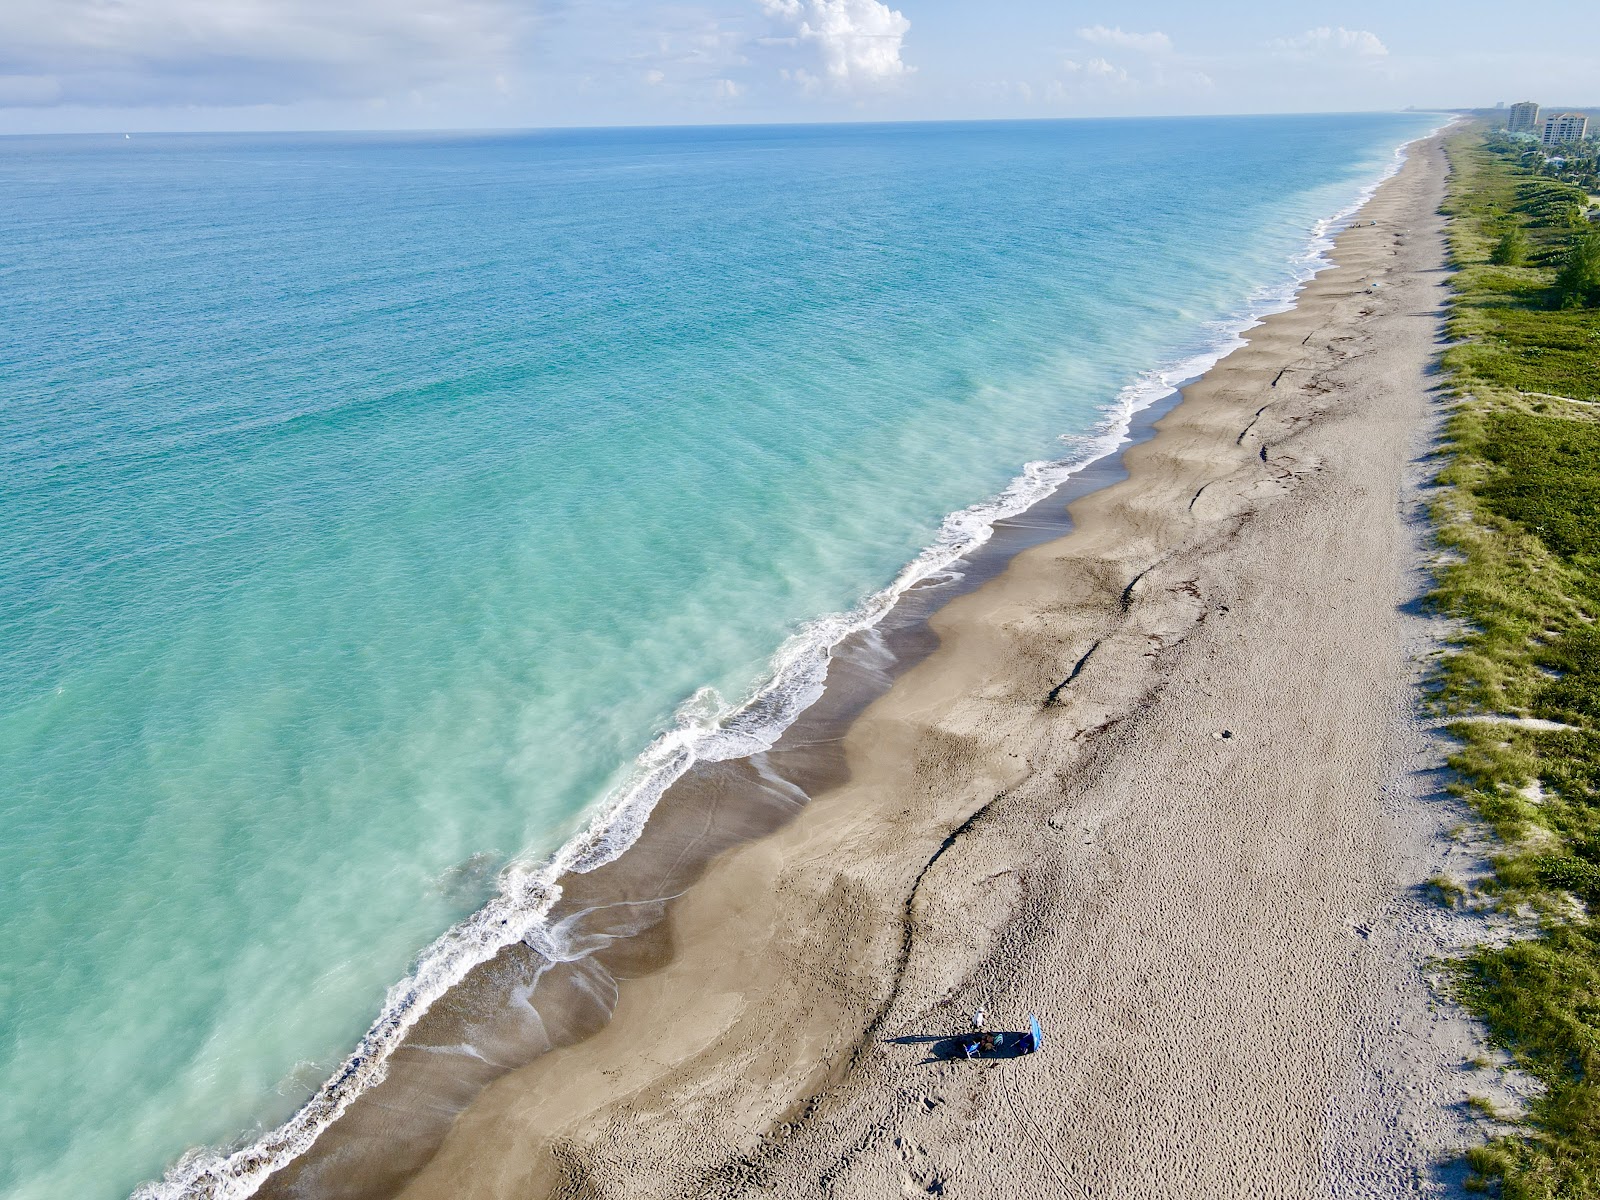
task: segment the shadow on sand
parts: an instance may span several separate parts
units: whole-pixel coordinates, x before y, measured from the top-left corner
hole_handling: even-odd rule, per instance
[[[924,1060],[924,1065],[936,1062],[1005,1060],[1019,1058],[1033,1052],[1033,1044],[1029,1031],[1003,1031],[991,1034],[993,1047],[968,1055],[967,1046],[977,1042],[978,1035],[970,1033],[952,1036],[936,1035],[909,1035],[885,1039],[886,1044],[925,1046],[929,1057]]]

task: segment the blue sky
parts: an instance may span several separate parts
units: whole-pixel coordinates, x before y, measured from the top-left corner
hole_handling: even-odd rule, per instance
[[[1475,106],[1532,97],[1548,105],[1600,105],[1600,2],[1560,0],[1538,4],[1348,0],[1327,4],[1233,0],[1109,4],[1038,0],[403,0],[0,0],[0,133],[102,130],[436,128],[1316,111]]]

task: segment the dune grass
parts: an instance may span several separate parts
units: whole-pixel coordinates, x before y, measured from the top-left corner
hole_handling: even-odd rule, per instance
[[[1600,1197],[1600,924],[1589,915],[1600,899],[1600,309],[1563,307],[1556,281],[1579,239],[1590,235],[1579,190],[1532,174],[1512,148],[1472,130],[1451,138],[1450,244],[1457,273],[1444,365],[1455,400],[1433,512],[1440,541],[1452,561],[1437,574],[1432,604],[1460,630],[1441,663],[1433,703],[1455,718],[1457,787],[1500,837],[1487,897],[1522,924],[1529,935],[1472,952],[1459,966],[1460,995],[1518,1066],[1538,1077],[1546,1089],[1514,1131],[1470,1152],[1471,1186],[1518,1200]],[[1473,715],[1528,717],[1552,724],[1535,726],[1470,720]]]

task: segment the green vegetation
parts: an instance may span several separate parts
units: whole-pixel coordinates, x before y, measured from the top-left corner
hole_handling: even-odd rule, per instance
[[[1502,130],[1491,133],[1488,138],[1490,147],[1497,153],[1515,162],[1525,173],[1576,184],[1588,192],[1600,192],[1600,141],[1593,137],[1578,143],[1571,143],[1555,148],[1547,155],[1535,141],[1509,135]]]
[[[1577,239],[1565,257],[1555,283],[1556,290],[1560,304],[1565,308],[1593,307],[1600,306],[1600,233],[1587,233]]]
[[[1519,226],[1513,226],[1504,233],[1495,245],[1490,257],[1490,262],[1496,265],[1507,266],[1521,266],[1525,264],[1529,253],[1529,244],[1525,231]]]
[[[1467,1106],[1478,1114],[1492,1120],[1498,1119],[1499,1115],[1492,1101],[1487,1097],[1480,1095],[1474,1094],[1469,1096],[1466,1102]]]
[[[1587,195],[1572,184],[1544,177],[1519,144],[1467,132],[1451,140],[1450,241],[1457,271],[1445,367],[1455,397],[1434,513],[1440,541],[1453,560],[1438,575],[1432,601],[1460,630],[1440,668],[1434,702],[1455,721],[1457,786],[1501,839],[1485,897],[1519,922],[1528,936],[1476,951],[1460,965],[1461,996],[1485,1020],[1493,1040],[1547,1087],[1517,1130],[1469,1153],[1473,1186],[1517,1200],[1600,1197],[1600,918],[1600,840],[1600,307],[1600,240],[1586,218]]]

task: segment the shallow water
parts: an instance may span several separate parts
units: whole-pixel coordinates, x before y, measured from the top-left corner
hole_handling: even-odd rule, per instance
[[[1201,355],[1304,272],[1308,237],[1391,164],[1394,147],[1435,123],[1414,115],[561,133],[486,137],[354,136],[0,139],[0,396],[0,874],[0,1193],[17,1198],[122,1196],[193,1144],[226,1142],[290,1115],[359,1039],[420,949],[486,901],[507,861],[547,857],[619,786],[657,735],[681,727],[679,750],[767,679],[785,638],[887,586],[925,548],[981,528],[944,516],[1002,491],[1029,461],[1082,457],[1141,377]]]

